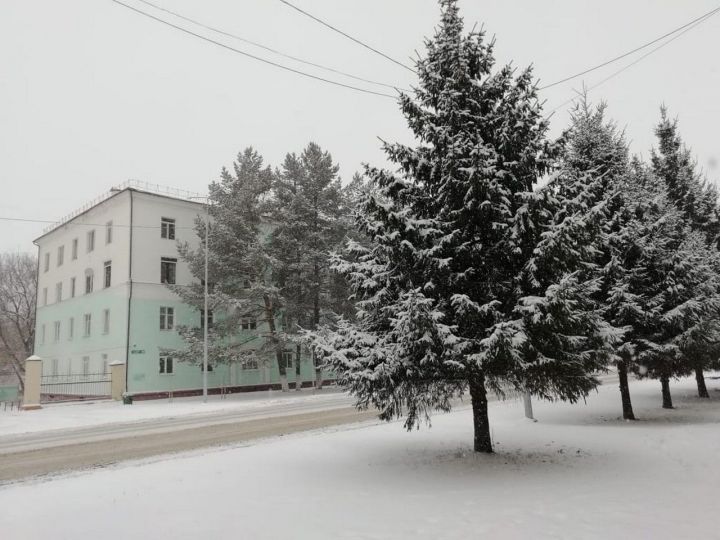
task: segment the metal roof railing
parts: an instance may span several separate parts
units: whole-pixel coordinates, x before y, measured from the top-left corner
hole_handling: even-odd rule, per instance
[[[43,230],[43,235],[67,223],[73,219],[108,199],[118,192],[131,188],[146,192],[180,199],[199,204],[197,198],[205,197],[199,193],[154,183],[138,180],[131,179],[112,187],[113,188],[66,215],[57,221],[47,226]]]

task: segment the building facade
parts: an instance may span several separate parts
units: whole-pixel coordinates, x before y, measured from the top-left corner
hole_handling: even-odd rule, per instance
[[[166,284],[188,285],[193,279],[188,267],[178,256],[177,242],[187,242],[191,248],[199,245],[194,222],[204,216],[205,206],[185,192],[135,182],[114,190],[52,227],[34,241],[38,248],[38,296],[35,351],[43,360],[43,376],[76,375],[80,377],[108,372],[110,363],[118,361],[126,362],[126,391],[137,396],[159,396],[197,392],[202,386],[202,362],[180,362],[162,351],[182,348],[185,344],[176,331],[177,325],[200,326],[201,312],[181,302]],[[257,363],[246,365],[216,365],[208,373],[209,388],[256,389],[280,386],[278,366],[271,354]],[[307,384],[314,379],[314,369],[309,359],[302,359],[300,378]],[[285,358],[290,385],[295,382],[294,356],[289,350]],[[262,321],[251,321],[243,332],[262,333],[265,325]]]

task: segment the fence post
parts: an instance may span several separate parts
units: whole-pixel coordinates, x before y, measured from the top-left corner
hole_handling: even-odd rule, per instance
[[[42,368],[42,359],[38,356],[34,355],[27,358],[25,362],[25,375],[23,401],[23,410],[33,410],[40,409]]]
[[[111,382],[111,396],[113,400],[121,400],[125,390],[126,374],[126,364],[122,361],[114,361],[110,363],[111,376],[110,374]]]

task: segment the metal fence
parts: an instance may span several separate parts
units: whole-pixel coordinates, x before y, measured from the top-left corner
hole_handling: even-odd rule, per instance
[[[45,403],[49,402],[72,401],[94,399],[103,399],[111,397],[111,377],[109,372],[103,373],[56,375],[43,375],[41,379],[41,402]]]
[[[0,400],[0,412],[9,412],[21,410],[20,409],[22,405],[22,400],[18,398],[18,399],[8,401],[6,400]]]

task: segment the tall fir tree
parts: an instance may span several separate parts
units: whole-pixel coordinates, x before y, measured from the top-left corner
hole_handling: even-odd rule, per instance
[[[664,181],[670,199],[680,210],[693,231],[701,233],[704,237],[709,250],[717,249],[720,241],[720,211],[716,189],[705,180],[696,170],[696,165],[691,152],[683,142],[678,132],[677,120],[669,120],[666,107],[662,107],[660,120],[655,129],[658,145],[657,150],[652,151],[652,164],[654,173]],[[704,379],[703,370],[720,366],[720,336],[716,331],[720,323],[712,314],[704,326],[706,332],[697,334],[698,343],[688,343],[686,349],[691,356],[686,359],[693,364],[700,397],[709,397]],[[713,348],[712,343],[718,344]]]
[[[375,168],[365,170],[373,186],[356,220],[370,243],[350,242],[345,256],[336,258],[336,269],[348,277],[358,308],[355,321],[342,320],[335,331],[324,329],[311,337],[357,400],[358,407],[376,406],[383,420],[405,415],[408,430],[430,416],[431,410],[449,410],[452,397],[469,390],[472,402],[475,452],[492,452],[487,405],[487,390],[503,393],[509,386],[545,397],[575,400],[589,392],[598,382],[588,373],[592,356],[580,350],[592,346],[584,335],[579,341],[575,332],[596,333],[587,306],[578,306],[575,299],[588,297],[589,292],[572,273],[558,276],[553,284],[537,283],[541,295],[528,295],[520,285],[534,225],[526,216],[544,214],[541,208],[530,213],[528,206],[542,205],[546,198],[532,196],[533,185],[550,167],[545,157],[547,122],[542,117],[530,68],[517,75],[510,65],[494,70],[493,43],[486,42],[482,31],[464,35],[456,0],[442,0],[442,21],[433,39],[426,41],[427,55],[416,64],[419,81],[414,97],[401,95],[401,108],[419,145],[383,144],[389,159],[399,167],[397,173]]]
[[[614,339],[607,341],[610,348],[609,363],[616,367],[619,381],[623,418],[629,420],[635,419],[629,390],[628,373],[633,367],[632,323],[641,315],[637,303],[637,297],[629,292],[625,283],[626,271],[632,267],[633,261],[628,255],[632,250],[636,227],[636,216],[635,209],[637,198],[633,195],[639,187],[633,184],[627,145],[622,132],[618,130],[614,123],[606,118],[606,103],[592,107],[584,95],[571,114],[571,124],[564,136],[562,158],[563,165],[578,177],[580,185],[589,188],[588,202],[603,203],[595,218],[599,226],[590,239],[595,252],[591,257],[592,264],[586,267],[586,273],[599,281],[599,287],[592,297],[599,313],[608,328],[614,329]]]

